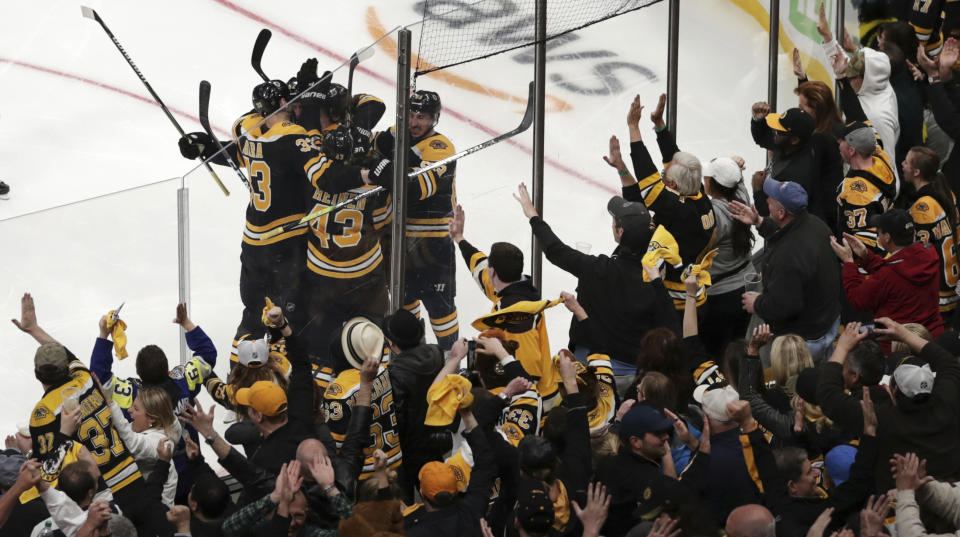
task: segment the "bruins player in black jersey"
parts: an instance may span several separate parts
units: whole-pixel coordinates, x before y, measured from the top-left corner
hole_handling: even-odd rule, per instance
[[[160,502],[147,500],[146,484],[138,467],[113,425],[113,419],[125,419],[111,415],[109,404],[103,397],[88,369],[72,353],[43,330],[37,323],[33,297],[28,293],[21,298],[21,320],[13,322],[18,328],[32,336],[40,345],[35,355],[35,376],[43,386],[44,394],[31,413],[29,425],[32,442],[32,451],[42,464],[42,479],[51,482],[57,479],[65,461],[74,452],[73,443],[77,441],[89,450],[107,486],[125,515],[133,521],[141,535],[172,535],[173,531],[162,514],[165,510]],[[61,415],[76,408],[81,412],[79,427],[71,437],[61,431]]]
[[[455,175],[457,162],[421,174],[413,179],[408,190],[405,249],[407,254],[405,275],[404,307],[420,317],[421,304],[426,308],[438,345],[448,350],[458,338],[459,329],[455,299],[455,248],[449,236],[449,226],[456,203]],[[455,154],[454,146],[445,136],[434,131],[441,113],[441,102],[438,93],[418,89],[410,98],[410,148],[408,160],[410,166],[420,168]],[[395,142],[395,127],[375,135],[373,149],[382,154],[392,154]]]
[[[388,308],[384,255],[379,236],[375,229],[375,211],[382,208],[386,195],[357,201],[310,222],[306,248],[306,281],[310,296],[308,310],[310,339],[308,352],[314,362],[324,366],[330,366],[329,353],[331,338],[347,319],[360,316],[379,322]],[[322,88],[306,91],[298,98],[301,104],[300,121],[314,137],[320,139],[323,154],[331,163],[323,175],[356,176],[361,175],[361,165],[351,163],[356,160],[355,145],[365,146],[356,155],[366,154],[369,143],[368,138],[346,123],[341,123],[350,105],[346,88],[337,84],[330,84]],[[313,181],[305,187],[311,213],[341,203],[376,187],[372,184],[360,184],[346,191],[331,190],[328,183]],[[391,167],[378,167],[366,173],[370,182],[386,183],[392,176]],[[364,114],[364,125],[368,126],[382,115],[382,102],[371,96],[360,108],[380,104],[380,113]]]

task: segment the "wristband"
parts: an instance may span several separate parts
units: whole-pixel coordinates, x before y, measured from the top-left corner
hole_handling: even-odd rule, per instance
[[[279,325],[275,328],[278,330],[282,330],[288,326],[288,322],[284,315],[282,319],[282,324]]]
[[[334,483],[331,484],[323,489],[324,494],[326,494],[330,492],[331,490],[336,488],[336,484]]]
[[[654,130],[657,133],[663,132],[667,127],[665,123],[663,126],[659,127],[655,127]]]
[[[630,174],[628,170],[621,170],[623,171],[618,171],[618,175],[621,177],[624,177]]]
[[[206,444],[212,446],[215,442],[218,437],[218,435],[215,431],[210,437],[204,437],[204,440]]]

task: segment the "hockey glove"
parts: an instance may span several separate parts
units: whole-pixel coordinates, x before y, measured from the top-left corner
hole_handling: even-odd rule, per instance
[[[302,65],[296,76],[298,83],[298,88],[302,91],[308,88],[312,84],[318,80],[317,70],[318,62],[317,58],[309,58]]]
[[[184,158],[192,160],[201,157],[205,160],[215,154],[217,150],[213,138],[204,132],[193,132],[185,135],[178,142],[181,154]]]
[[[394,167],[392,161],[385,159],[381,159],[379,162],[371,166],[369,170],[369,178],[372,184],[387,187],[392,183]]]
[[[351,161],[359,163],[364,161],[371,150],[370,132],[360,127],[354,125],[350,127],[350,133],[353,143]]]

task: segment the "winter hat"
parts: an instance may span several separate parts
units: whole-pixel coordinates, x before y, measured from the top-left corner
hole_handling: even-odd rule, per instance
[[[392,342],[402,349],[408,349],[419,345],[424,335],[424,330],[423,323],[412,313],[405,309],[399,309],[398,311],[386,317],[384,321],[384,335]]]

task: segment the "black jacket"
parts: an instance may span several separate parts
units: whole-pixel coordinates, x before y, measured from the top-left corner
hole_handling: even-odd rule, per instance
[[[406,536],[411,537],[469,537],[482,535],[479,522],[486,512],[490,490],[496,474],[496,466],[489,443],[480,427],[476,427],[471,431],[462,433],[470,447],[476,461],[466,491],[453,504],[438,510],[427,513],[423,507],[415,520],[407,519]]]
[[[830,231],[822,220],[805,212],[800,212],[786,227],[780,228],[769,218],[765,218],[759,230],[766,241],[762,263],[763,291],[754,304],[755,313],[771,326],[773,333],[779,334],[794,333],[805,339],[815,339],[823,336],[840,314],[840,298],[843,293],[839,262],[829,243]]]
[[[600,462],[594,480],[605,485],[611,497],[608,517],[601,533],[609,537],[621,537],[642,520],[642,516],[655,512],[669,503],[676,506],[694,501],[706,486],[710,463],[710,455],[699,452],[695,453],[690,463],[680,476],[679,480],[663,475],[661,467],[656,463],[633,453],[627,445],[622,445],[619,453]]]
[[[938,83],[922,86],[924,90],[924,95],[931,107],[935,119],[939,128],[954,141],[953,147],[941,170],[947,178],[951,188],[955,192],[960,192],[960,142],[960,119],[960,81],[955,80],[948,83]]]
[[[563,243],[540,216],[530,218],[531,229],[540,243],[546,258],[554,265],[578,278],[577,289],[578,299],[593,322],[595,337],[585,341],[578,330],[579,323],[574,317],[570,322],[571,347],[584,346],[595,352],[603,352],[622,362],[634,363],[641,339],[648,330],[664,325],[679,333],[679,324],[673,304],[661,280],[644,283],[641,259],[645,251],[634,251],[622,245],[615,250],[612,256],[585,254]]]
[[[832,154],[826,150],[822,137],[811,138],[796,146],[792,146],[785,150],[774,144],[774,131],[769,127],[764,119],[752,119],[751,124],[751,133],[756,144],[771,151],[773,155],[769,167],[769,176],[780,181],[793,181],[804,187],[809,196],[808,209],[812,214],[823,215],[827,207],[834,212],[830,197],[834,191],[824,191],[821,182],[825,183],[836,180],[837,184],[842,178],[842,167],[840,177],[822,176],[825,165],[829,170],[829,165],[821,161],[832,159]],[[760,214],[765,217],[769,214],[766,202],[767,195],[761,190],[754,191],[754,202]],[[839,149],[836,154],[839,158]]]

